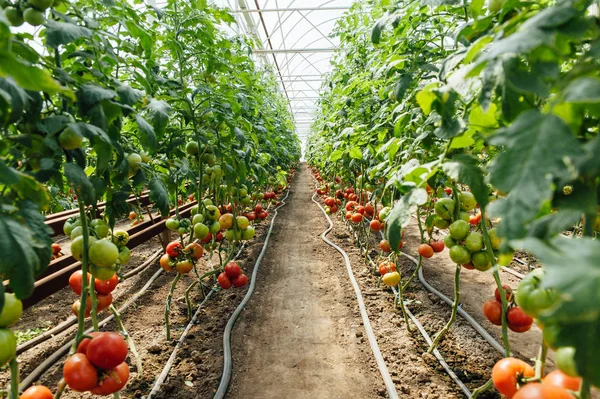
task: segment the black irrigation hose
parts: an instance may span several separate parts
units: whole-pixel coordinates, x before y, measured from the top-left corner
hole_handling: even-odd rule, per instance
[[[274,214],[261,251],[256,261],[248,290],[245,296],[230,318],[225,328],[223,338],[224,360],[223,371],[220,384],[214,396],[214,399],[220,399],[224,398],[227,392],[231,378],[232,372],[231,343],[231,333],[236,321],[253,294],[256,283],[256,279],[260,263],[266,252],[270,238],[279,209],[286,204],[285,202],[289,195],[289,190],[288,190],[280,205],[274,209]]]
[[[334,224],[321,205],[314,198],[313,194],[312,201],[316,203],[322,211],[328,220],[329,226],[321,235],[322,240],[338,251],[344,258],[349,277],[355,292],[359,306],[364,327],[374,356],[378,367],[385,384],[389,397],[393,399],[399,398],[395,385],[390,375],[378,345],[377,341],[370,323],[360,288],[354,276],[349,258],[345,251],[327,238],[327,234],[333,229]]]

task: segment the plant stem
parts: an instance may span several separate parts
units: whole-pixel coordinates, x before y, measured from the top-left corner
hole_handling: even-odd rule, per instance
[[[535,376],[536,380],[541,380],[544,374],[545,365],[546,359],[548,352],[548,347],[546,343],[542,340],[542,345],[541,343],[539,354],[535,364]]]
[[[19,366],[16,357],[10,361],[10,372],[11,376],[10,387],[10,394],[12,399],[19,399],[19,379],[20,381],[19,372]]]
[[[493,384],[493,380],[489,379],[485,384],[472,391],[471,395],[469,399],[474,399],[478,397],[481,394],[487,391],[492,388]]]
[[[412,282],[417,275],[422,266],[422,259],[423,259],[421,255],[419,255],[418,263],[414,271],[411,276],[402,286],[402,291],[405,291],[410,283]]]
[[[120,331],[124,336],[127,343],[135,359],[138,376],[139,377],[143,375],[143,367],[142,363],[141,358],[136,348],[135,343],[131,337],[128,333],[122,321],[120,314],[114,305],[110,305],[110,309],[114,316]]]
[[[580,391],[579,389],[578,395],[579,399],[590,399],[591,395],[591,389],[589,381],[587,379],[583,378],[581,384]]]
[[[61,379],[57,385],[57,391],[55,395],[54,394],[54,399],[59,399],[62,395],[67,386],[66,382],[63,377],[63,379]]]
[[[447,333],[453,324],[456,319],[457,311],[459,305],[460,297],[460,275],[462,266],[458,263],[456,266],[454,281],[454,301],[453,301],[451,317],[443,329],[438,332],[435,336],[432,343],[428,349],[428,353],[432,353],[439,343]]]
[[[174,291],[177,283],[180,279],[182,275],[178,273],[176,277],[174,279],[171,285],[171,287],[169,293],[167,297],[164,318],[165,316],[166,330],[166,340],[170,342],[171,336],[170,331],[170,327],[169,316],[171,308],[171,303]]]
[[[88,289],[88,278],[87,280],[88,270],[89,234],[87,218],[85,211],[85,205],[81,199],[81,193],[77,193],[83,240],[82,262],[82,291],[80,301],[80,308],[78,314],[78,327],[75,346],[78,346],[84,336]]]

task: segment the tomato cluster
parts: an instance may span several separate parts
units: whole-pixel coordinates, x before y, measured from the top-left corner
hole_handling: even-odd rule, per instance
[[[22,302],[12,293],[4,293],[4,305],[0,314],[0,367],[2,367],[15,358],[16,354],[16,338],[12,331],[8,328],[17,322],[20,318],[22,314],[23,308]]]
[[[21,1],[18,2],[14,5],[9,6],[4,9],[4,14],[11,26],[17,27],[23,25],[26,21],[29,25],[36,26],[40,26],[46,22],[45,14],[47,9],[54,7],[60,4],[63,0],[28,0],[27,2]],[[69,149],[78,148],[75,144],[79,138],[74,138],[69,135],[60,134],[58,139],[61,147]]]
[[[108,395],[118,392],[126,385],[129,378],[129,366],[125,361],[128,354],[128,347],[126,342],[119,334],[110,332],[94,332],[80,342],[77,348],[77,353],[69,357],[63,367],[63,377],[70,388],[78,392],[90,392],[96,395]]]
[[[506,285],[502,287],[505,291],[508,304],[506,315],[509,329],[514,332],[521,333],[530,330],[534,320],[524,312],[515,302],[513,293],[511,288]],[[494,294],[494,298],[488,299],[483,306],[483,312],[491,323],[498,326],[502,326],[502,308],[501,295],[497,287]]]
[[[386,260],[379,263],[378,268],[378,273],[382,276],[382,280],[385,285],[390,287],[398,285],[400,281],[401,277],[397,269],[396,264],[388,260]]]
[[[219,274],[217,280],[220,287],[225,290],[229,289],[233,286],[238,288],[247,285],[248,281],[248,277],[244,274],[241,268],[237,262],[232,261],[225,264],[224,271]]]
[[[543,398],[564,399],[573,399],[576,397],[571,393],[579,391],[582,382],[581,378],[571,377],[558,370],[552,371],[540,380],[534,378],[536,373],[534,369],[528,364],[520,359],[512,358],[504,358],[497,362],[493,368],[492,373],[492,380],[496,388],[500,393],[508,398],[521,399],[539,399]]]
[[[184,247],[180,241],[173,241],[166,246],[166,252],[160,259],[160,264],[163,269],[168,272],[174,270],[181,274],[187,274],[193,269],[194,265],[204,254],[204,249],[200,244],[193,242]]]
[[[112,293],[118,284],[119,282],[118,276],[115,274],[107,280],[103,280],[95,277],[88,273],[87,276],[87,288],[89,291],[92,287],[90,283],[92,278],[94,278],[93,288],[96,294],[97,301],[96,310],[97,312],[101,312],[109,308],[113,300]],[[79,297],[82,295],[83,287],[83,272],[79,270],[70,275],[69,284],[74,293]],[[92,298],[88,291],[86,299],[85,317],[90,317],[92,310]],[[79,298],[72,304],[72,311],[74,315],[78,316],[81,306],[81,302]]]
[[[55,243],[54,242],[51,246],[52,250],[52,255],[51,260],[54,260],[59,258],[63,256],[65,254],[62,254],[62,248],[59,244]]]

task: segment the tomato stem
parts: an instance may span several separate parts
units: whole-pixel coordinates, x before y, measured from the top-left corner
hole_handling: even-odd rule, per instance
[[[410,324],[403,299],[403,291],[404,293],[403,285],[399,281],[398,288],[398,294],[396,300],[396,304],[398,305],[399,304],[403,315],[406,327],[408,333],[412,333],[413,329],[412,331]],[[394,252],[394,258],[396,265],[397,270],[399,271],[400,270],[398,260],[398,254]]]
[[[57,391],[53,399],[60,399],[67,385],[65,380],[62,378],[57,385]]]
[[[457,311],[459,305],[460,297],[460,275],[462,267],[459,263],[456,266],[454,280],[454,300],[452,306],[452,311],[451,316],[444,328],[437,333],[434,338],[433,341],[428,350],[428,353],[431,354],[436,347],[443,338],[445,336],[456,319]]]
[[[10,361],[10,372],[11,376],[10,387],[10,394],[12,399],[19,399],[19,379],[20,381],[19,372],[19,367],[18,362],[16,357]]]
[[[110,308],[112,312],[119,328],[125,339],[129,347],[129,348],[135,359],[138,377],[143,375],[143,367],[142,363],[141,358],[136,348],[135,343],[132,338],[128,333],[122,321],[121,316],[117,309],[111,303]]]
[[[420,255],[419,254],[418,263],[414,271],[411,276],[402,286],[402,291],[405,291],[410,283],[412,282],[417,275],[422,266],[422,261],[423,257]],[[399,269],[399,265],[397,265],[398,267]]]
[[[166,340],[169,341],[171,340],[170,327],[169,316],[171,308],[171,303],[174,291],[177,283],[180,279],[182,274],[178,273],[176,277],[173,279],[169,293],[167,297],[164,315],[166,324]]]
[[[485,384],[472,391],[471,395],[468,399],[474,399],[478,397],[478,396],[492,388],[493,384],[493,380],[490,378]]]
[[[541,380],[544,374],[546,359],[548,352],[548,347],[546,343],[542,339],[542,343],[540,347],[539,354],[536,360],[535,367],[535,378],[539,380]]]
[[[82,289],[80,301],[80,308],[78,314],[78,329],[76,339],[75,347],[77,347],[81,341],[83,337],[85,329],[86,307],[87,307],[88,279],[87,277],[89,268],[88,264],[89,240],[89,232],[86,213],[85,212],[85,205],[82,200],[80,193],[77,194],[78,200],[80,218],[81,222],[83,242],[82,258],[81,262],[82,276]]]
[[[590,399],[591,395],[591,389],[589,381],[585,378],[582,378],[580,389],[578,393],[578,395],[579,399]]]

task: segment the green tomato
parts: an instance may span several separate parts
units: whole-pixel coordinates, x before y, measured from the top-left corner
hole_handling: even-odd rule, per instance
[[[139,153],[141,154],[140,155],[143,163],[148,164],[151,162],[151,158],[148,152],[144,151],[143,151]]]
[[[435,204],[434,209],[437,215],[443,219],[451,220],[453,214],[455,209],[455,203],[452,199],[448,198],[440,198]]]
[[[254,238],[256,232],[254,227],[250,226],[248,228],[242,231],[242,240],[249,240],[253,238]]]
[[[64,225],[63,227],[63,231],[65,235],[70,237],[72,230],[77,226],[75,226],[71,223],[67,221]]]
[[[391,211],[391,208],[389,207],[385,207],[380,210],[379,215],[380,220],[385,222]]]
[[[498,237],[496,229],[490,229],[488,232],[489,237],[491,244],[493,250],[499,250],[502,242],[502,240]]]
[[[459,195],[460,204],[463,211],[469,211],[473,210],[476,206],[477,202],[473,193],[466,191],[462,191]]]
[[[119,251],[118,260],[121,265],[125,265],[129,262],[131,257],[131,253],[129,249],[125,246],[119,248]]]
[[[206,153],[205,153],[202,158],[202,160],[206,163],[211,166],[215,165],[216,161],[216,158],[214,154]]]
[[[83,248],[83,236],[77,236],[71,243],[70,251],[74,259],[80,261],[82,260]],[[93,237],[89,237],[88,242],[88,247],[90,247],[97,242],[97,239]]]
[[[44,11],[53,5],[54,1],[55,0],[29,0],[28,3],[31,6],[37,9],[37,10]]]
[[[89,224],[90,227],[95,229],[98,225],[107,225],[107,223],[102,219],[96,218],[98,219],[93,219]]]
[[[16,345],[17,343],[16,338],[11,330],[5,329],[0,329],[0,367],[4,366],[16,357]]]
[[[21,301],[14,294],[10,293],[4,293],[4,305],[0,314],[0,328],[5,328],[10,326],[16,323],[20,318],[22,314],[23,309],[23,305]]]
[[[535,269],[528,274],[519,284],[515,298],[517,303],[525,313],[532,317],[536,318],[543,311],[551,307],[558,299],[558,295],[553,291],[542,287],[545,273],[543,269]]]
[[[89,247],[89,258],[92,263],[99,267],[111,267],[117,260],[119,256],[119,250],[117,246],[113,243],[107,239],[103,239],[98,241]]]
[[[213,201],[211,199],[207,198],[203,200],[203,203],[205,207],[211,206],[214,205]]]
[[[129,233],[125,231],[117,231],[113,233],[112,242],[119,247],[124,246],[128,243],[129,239]]]
[[[192,224],[195,225],[204,221],[204,217],[203,215],[198,213],[199,214],[195,214],[192,219]]]
[[[199,205],[194,205],[196,206],[193,206],[190,210],[191,215],[194,216],[198,214],[200,210]]]
[[[449,227],[450,223],[450,221],[442,218],[436,215],[434,221],[435,228],[436,227],[440,229],[445,229]]]
[[[246,197],[248,194],[248,189],[244,187],[243,187],[239,189],[239,197],[242,198]]]
[[[475,268],[480,271],[485,271],[489,270],[492,266],[490,256],[487,251],[478,251],[471,254],[472,263]]]
[[[191,141],[186,144],[185,150],[188,155],[197,155],[199,150],[198,142],[194,141]]]
[[[194,237],[201,240],[207,237],[209,233],[209,227],[202,223],[198,223],[194,225]]]
[[[502,9],[505,2],[505,0],[488,0],[488,10],[492,13],[496,13]]]
[[[212,221],[216,221],[220,218],[221,214],[219,210],[216,206],[212,205],[208,205],[207,207],[206,205],[205,215],[208,220]]]
[[[454,245],[450,250],[450,257],[454,263],[460,264],[461,265],[469,263],[471,260],[471,255],[469,251],[463,246],[459,245]]]
[[[5,8],[4,12],[5,16],[11,25],[11,26],[16,27],[23,25],[24,21],[23,15],[17,8],[10,6],[6,8]]]
[[[210,233],[213,234],[217,234],[221,229],[220,223],[218,221],[214,221],[211,225],[209,229]]]
[[[467,249],[471,252],[475,252],[480,251],[483,249],[483,235],[477,232],[472,232],[470,233],[469,233],[465,241],[465,245]]]
[[[100,238],[105,238],[108,236],[109,230],[109,226],[106,224],[99,224],[94,229]]]
[[[451,237],[456,240],[460,241],[466,238],[470,230],[470,226],[469,223],[462,220],[458,220],[450,225],[449,230]]]
[[[135,172],[140,168],[142,161],[142,159],[140,155],[136,153],[133,153],[129,155],[128,154],[127,158],[129,165],[130,171]]]
[[[80,226],[75,226],[71,231],[70,236],[71,240],[75,239],[77,237],[81,236],[83,233],[83,228]]]
[[[91,264],[90,263],[89,269],[91,274],[96,278],[102,281],[106,281],[112,278],[116,273],[116,271],[111,267],[99,267],[95,265]]]
[[[555,355],[555,362],[559,370],[565,374],[572,377],[579,377],[576,364],[575,357],[576,349],[573,347],[561,347],[556,350]]]
[[[467,224],[470,220],[470,216],[467,212],[461,211],[459,213],[459,220],[463,220],[467,222]]]
[[[174,231],[178,229],[180,225],[180,221],[175,218],[169,218],[165,223],[166,226],[168,230]]]
[[[237,216],[236,218],[236,222],[238,229],[243,230],[247,229],[249,225],[249,219],[244,216]]]
[[[187,228],[183,227],[179,227],[177,230],[177,232],[181,235],[183,235],[187,233]]]
[[[450,249],[451,248],[456,245],[456,241],[449,235],[448,235],[444,237],[443,241],[446,247]]]
[[[46,21],[44,14],[44,13],[34,8],[28,8],[24,11],[23,15],[24,21],[33,26],[39,26],[45,23]]]
[[[237,233],[235,230],[231,229],[225,232],[225,238],[229,241],[233,241],[234,239],[237,241],[241,240],[242,238],[242,232],[238,230]]]
[[[242,198],[241,198],[240,202],[244,205],[250,205],[252,202],[252,198],[251,200],[250,196],[247,195]]]

